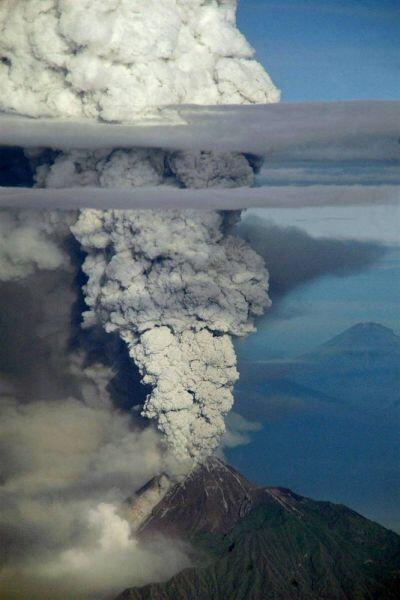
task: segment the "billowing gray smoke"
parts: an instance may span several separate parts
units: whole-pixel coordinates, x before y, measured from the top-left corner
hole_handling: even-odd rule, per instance
[[[178,456],[198,460],[215,450],[225,429],[223,416],[232,408],[232,388],[238,376],[231,335],[244,335],[254,329],[253,319],[268,307],[267,273],[262,259],[243,241],[228,232],[236,215],[199,211],[178,212],[118,211],[83,211],[71,230],[87,254],[83,267],[88,279],[84,294],[89,310],[85,315],[85,325],[101,324],[107,332],[117,332],[129,347],[129,354],[152,389],[141,414],[155,420]],[[154,2],[134,0],[110,0],[100,3],[88,0],[82,3],[50,0],[44,4],[33,0],[27,2],[4,2],[0,10],[2,63],[0,77],[3,109],[33,115],[85,116],[106,120],[133,120],[146,117],[160,107],[174,103],[242,103],[278,101],[280,95],[261,66],[252,59],[253,52],[235,26],[236,0],[158,0]],[[66,187],[99,186],[107,188],[167,185],[197,188],[250,186],[254,181],[255,161],[238,153],[178,152],[135,148],[131,150],[70,151],[57,154],[51,164],[42,162],[39,150],[27,153],[35,168],[38,187]]]
[[[232,387],[238,376],[231,335],[244,335],[254,329],[253,319],[268,306],[267,273],[262,259],[230,231],[239,215],[202,211],[83,211],[63,216],[10,212],[1,219],[0,279],[7,281],[2,304],[20,317],[16,327],[4,326],[11,338],[24,336],[33,343],[21,365],[13,343],[2,370],[5,374],[0,439],[6,467],[1,474],[1,503],[6,507],[0,533],[5,542],[2,591],[12,597],[52,598],[99,598],[131,584],[166,578],[189,563],[183,550],[170,543],[145,548],[132,537],[122,502],[150,477],[162,471],[177,477],[215,449],[225,429],[223,417],[232,406]],[[33,116],[71,117],[120,122],[153,119],[162,106],[185,103],[209,104],[275,102],[280,95],[261,66],[252,59],[253,51],[235,27],[235,0],[4,0],[0,1],[0,110]],[[27,152],[38,186],[57,188],[90,186],[109,188],[163,185],[202,188],[252,185],[254,160],[236,153],[180,152],[134,148],[125,151],[110,148],[99,151]],[[149,419],[154,419],[168,445],[153,427],[143,428],[137,411],[123,410],[113,401],[110,366],[69,347],[68,330],[74,295],[66,281],[78,277],[75,264],[69,260],[67,238],[71,230],[86,254],[82,269],[86,272],[84,325],[94,334],[104,328],[112,340],[123,339],[150,392],[143,406],[143,393],[131,399]],[[22,322],[36,297],[32,321]],[[60,268],[65,269],[63,286],[58,279]],[[34,365],[26,375],[24,367],[30,360]]]
[[[60,153],[51,164],[42,161],[40,149],[26,151],[27,157],[31,159],[33,165],[40,163],[36,170],[35,180],[38,187],[56,188],[93,186],[107,188],[125,188],[167,185],[177,187],[204,188],[232,188],[240,186],[248,186],[254,184],[254,171],[258,166],[257,157],[246,157],[239,153],[195,152],[181,151],[169,152],[158,149],[136,149],[128,150],[100,150],[96,152],[77,150]]]
[[[87,254],[83,267],[89,281],[85,287],[85,300],[90,310],[84,314],[85,327],[101,324],[107,332],[118,333],[127,344],[131,358],[139,368],[145,384],[149,384],[153,390],[146,400],[142,415],[156,420],[168,443],[180,457],[199,460],[215,449],[225,431],[224,416],[233,405],[232,389],[237,378],[236,359],[230,335],[246,335],[254,329],[253,318],[262,314],[269,303],[267,292],[268,275],[262,259],[242,240],[228,233],[238,214],[201,211],[96,211],[84,210],[71,230]],[[39,166],[36,173],[37,185],[48,187],[95,185],[105,187],[136,187],[144,185],[165,185],[203,187],[233,187],[252,183],[254,176],[249,160],[240,154],[169,152],[136,149],[129,151],[72,152],[59,154],[53,163]]]
[[[261,314],[267,305],[267,275],[263,261],[247,244],[238,238],[223,233],[225,216],[216,212],[90,211],[83,211],[72,231],[88,254],[83,267],[89,279],[85,289],[86,302],[91,310],[84,314],[87,326],[100,321],[108,332],[118,332],[128,345],[131,357],[139,367],[145,383],[151,384],[153,390],[145,404],[143,414],[150,418],[156,418],[170,445],[181,455],[198,459],[214,450],[225,430],[223,416],[232,408],[232,387],[237,378],[236,359],[230,335],[243,335],[253,330],[252,317]]]
[[[107,332],[117,332],[127,344],[131,358],[139,368],[144,382],[153,388],[143,408],[142,415],[156,420],[168,443],[180,457],[200,460],[215,449],[225,431],[224,416],[233,405],[232,389],[237,378],[236,359],[230,335],[246,335],[254,329],[253,318],[262,314],[269,303],[267,292],[268,275],[262,259],[241,239],[228,233],[238,214],[201,211],[96,211],[84,210],[71,230],[88,255],[82,267],[89,279],[85,289],[86,302],[90,310],[84,314],[86,326],[101,324]],[[253,169],[248,159],[241,154],[205,152],[198,153],[135,149],[130,151],[71,152],[59,154],[52,165],[38,166],[36,178],[38,185],[48,187],[98,185],[105,187],[136,187],[146,185],[162,185],[204,187],[232,187],[252,184],[254,177]]]
[[[48,212],[44,214],[27,211],[0,211],[0,281],[16,281],[34,273],[36,269],[54,270],[64,265],[67,259],[65,252],[61,249],[57,240],[60,230],[68,228],[67,224],[60,219],[56,213]]]

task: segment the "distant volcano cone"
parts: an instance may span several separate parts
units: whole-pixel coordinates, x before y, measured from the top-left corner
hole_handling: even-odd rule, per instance
[[[321,349],[327,350],[331,348],[344,351],[366,351],[371,350],[375,351],[379,350],[388,352],[393,351],[400,352],[400,339],[392,330],[379,323],[367,322],[357,323],[322,346]]]

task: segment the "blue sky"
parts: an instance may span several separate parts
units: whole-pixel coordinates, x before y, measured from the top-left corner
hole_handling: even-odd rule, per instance
[[[400,330],[399,314],[400,298],[400,250],[393,248],[388,254],[369,269],[349,277],[325,276],[311,283],[295,289],[284,298],[280,306],[279,314],[273,318],[264,317],[259,324],[257,334],[239,340],[236,344],[239,359],[252,360],[266,360],[283,357],[294,357],[312,350],[318,345],[326,341],[358,322],[378,322],[394,330]]]
[[[269,0],[239,0],[238,25],[256,50],[259,60],[264,64],[277,86],[282,90],[284,101],[319,100],[380,99],[400,99],[400,0],[287,0],[283,1]]]
[[[274,0],[239,0],[238,25],[257,51],[257,55],[282,91],[284,101],[296,101],[366,99],[400,99],[400,0],[288,0],[281,2]],[[400,261],[397,256],[389,265],[377,264],[364,273],[344,278],[327,277],[295,290],[285,298],[283,307],[291,316],[289,320],[263,321],[258,334],[240,342],[241,352],[267,352],[271,344],[279,348],[280,355],[286,347],[288,355],[293,355],[324,341],[357,321],[375,320],[395,328],[397,323],[396,302],[400,302]],[[259,215],[280,225],[292,225],[302,228],[312,235],[344,238],[369,239],[389,244],[400,244],[399,228],[400,214],[398,207],[376,206],[369,209],[348,206],[343,208],[287,210],[258,210]]]
[[[278,318],[269,318],[268,314],[259,322],[257,333],[237,341],[238,356],[259,360],[266,360],[276,357],[292,357],[308,351],[354,324],[363,321],[379,322],[400,332],[399,308],[400,304],[400,214],[398,206],[332,207],[293,209],[253,209],[248,213],[283,227],[298,227],[311,236],[334,239],[352,239],[360,241],[372,241],[388,247],[388,254],[365,270],[345,277],[328,275],[297,288],[288,293],[281,302]]]
[[[341,1],[337,0],[302,0],[270,1],[240,0],[238,18],[240,28],[256,49],[258,57],[283,93],[283,101],[329,101],[359,99],[400,99],[400,0]],[[290,210],[284,209],[258,209],[249,212],[280,226],[299,227],[311,236],[341,239],[371,240],[388,246],[388,254],[363,271],[344,277],[326,275],[289,291],[281,301],[277,312],[260,320],[257,333],[236,341],[240,372],[244,375],[247,361],[264,361],[294,357],[311,350],[358,322],[375,321],[399,331],[400,279],[399,207],[376,205],[369,208],[352,206]],[[228,459],[248,477],[260,483],[287,486],[302,494],[344,503],[366,515],[391,527],[400,528],[400,519],[394,492],[398,478],[398,454],[393,450],[397,447],[398,422],[382,414],[380,419],[362,419],[360,414],[343,413],[335,420],[311,413],[302,415],[293,415],[271,423],[263,422],[260,431],[251,434],[252,443],[227,452]],[[244,393],[249,402],[257,391],[252,383]]]
[[[360,410],[352,410],[346,406],[336,406],[334,416],[320,414],[316,411],[288,413],[269,421],[262,416],[253,415],[261,424],[260,430],[250,434],[250,444],[226,451],[228,460],[251,480],[264,484],[288,487],[301,494],[311,497],[345,504],[366,516],[400,532],[399,489],[398,413],[381,411],[376,414],[364,413],[360,402]],[[259,324],[257,334],[236,341],[239,371],[245,379],[248,361],[265,361],[297,356],[310,351],[361,320],[378,322],[399,332],[400,278],[400,250],[397,246],[371,268],[350,277],[325,276],[307,285],[294,289],[283,301],[277,318],[263,318]],[[259,392],[257,382],[242,387],[242,398],[239,409],[246,418],[253,399]],[[264,384],[267,393],[270,383],[267,375]]]

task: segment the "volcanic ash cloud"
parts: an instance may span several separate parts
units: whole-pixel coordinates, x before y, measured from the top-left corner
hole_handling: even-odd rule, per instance
[[[234,104],[275,102],[279,100],[279,92],[261,65],[253,59],[253,49],[235,26],[236,0],[94,0],[3,0],[0,4],[0,110],[37,117],[50,116],[100,119],[106,121],[129,121],[154,116],[160,107],[177,104]]]
[[[95,151],[77,150],[59,153],[52,162],[43,162],[40,149],[26,151],[27,157],[31,160],[35,173],[36,187],[56,188],[77,187],[129,188],[136,187],[168,185],[175,187],[198,188],[232,188],[240,186],[251,186],[254,182],[254,172],[259,166],[258,157],[230,152],[209,152],[182,151],[170,152],[159,149],[147,149],[133,148],[129,150],[112,150],[108,149]]]
[[[232,407],[232,388],[238,376],[231,336],[243,336],[254,329],[253,319],[268,307],[268,276],[262,259],[243,241],[228,233],[237,214],[200,211],[82,211],[72,231],[88,255],[82,267],[89,278],[84,290],[89,311],[84,314],[86,326],[99,323],[109,332],[118,333],[128,346],[131,357],[152,389],[143,407],[143,414],[155,421],[178,456],[198,460],[214,451],[225,429],[223,417]],[[144,120],[155,115],[161,107],[173,104],[231,104],[266,103],[279,101],[279,93],[262,67],[253,58],[253,51],[236,26],[236,0],[57,0],[3,0],[0,5],[0,110],[33,116],[74,117],[116,122]],[[168,152],[161,149],[106,149],[95,152],[70,150],[43,161],[40,152],[28,151],[38,186],[58,188],[90,186],[114,189],[165,185],[192,188],[251,186],[258,163],[253,157],[231,152]]]
[[[263,260],[244,242],[230,233],[238,214],[203,211],[84,211],[62,215],[15,211],[4,214],[0,231],[7,242],[0,244],[0,280],[4,280],[3,303],[11,314],[25,311],[36,297],[34,314],[43,314],[44,324],[21,317],[19,328],[8,326],[11,342],[23,336],[32,347],[22,362],[14,342],[7,346],[7,377],[0,435],[6,458],[2,499],[7,511],[0,525],[7,548],[3,589],[29,588],[33,598],[42,598],[52,590],[54,597],[101,597],[133,584],[166,579],[189,564],[184,552],[171,542],[147,549],[132,539],[123,511],[123,500],[160,471],[177,478],[216,448],[225,429],[224,416],[232,407],[232,387],[238,376],[231,336],[242,336],[254,330],[253,319],[269,305],[267,272]],[[274,102],[280,95],[261,66],[252,59],[252,50],[235,26],[235,0],[0,0],[0,110],[38,117],[71,117],[113,121],[142,121],[167,104],[189,103],[208,104]],[[258,161],[238,153],[184,152],[132,148],[57,153],[30,150],[27,154],[35,171],[37,186],[56,188],[90,186],[112,189],[162,185],[197,188],[251,186]],[[75,264],[82,256],[71,249],[70,229],[86,253],[83,269],[89,279],[83,289],[88,310],[83,314],[84,327],[92,328],[95,341],[99,325],[124,341],[150,392],[144,403],[142,394],[132,399],[163,433],[168,449],[152,427],[141,429],[132,410],[116,405],[108,362],[93,365],[83,332],[76,337],[71,317],[76,299],[72,290],[78,281]],[[79,352],[71,349],[70,342],[78,343]]]
[[[262,259],[244,241],[223,232],[227,224],[224,214],[204,211],[97,211],[85,210],[72,230],[88,254],[83,267],[89,279],[85,289],[86,302],[91,309],[83,315],[87,326],[100,322],[108,332],[118,332],[128,345],[130,355],[140,369],[144,382],[153,386],[143,409],[143,415],[156,420],[168,443],[178,455],[199,460],[213,451],[225,429],[223,417],[233,405],[232,388],[238,376],[231,335],[244,335],[254,330],[252,318],[261,314],[269,303],[267,293],[267,273]]]

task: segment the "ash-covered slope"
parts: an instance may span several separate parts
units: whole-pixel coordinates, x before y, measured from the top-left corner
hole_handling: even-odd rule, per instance
[[[156,507],[142,530],[142,535],[146,536],[158,531],[181,538],[192,543],[199,557],[194,567],[183,571],[165,583],[127,590],[119,596],[118,600],[152,600],[185,599],[197,600],[282,599],[387,599],[396,598],[400,588],[400,538],[394,533],[362,517],[344,506],[310,500],[280,488],[261,488],[252,485],[233,469],[216,458],[211,458],[182,482],[174,486]]]
[[[209,457],[201,467],[196,469],[186,477],[182,483],[173,486],[153,511],[143,528],[143,534],[156,531],[175,536],[192,536],[211,533],[222,534],[227,532],[242,518],[247,515],[253,506],[257,502],[258,490],[243,477],[231,467],[214,457]]]

